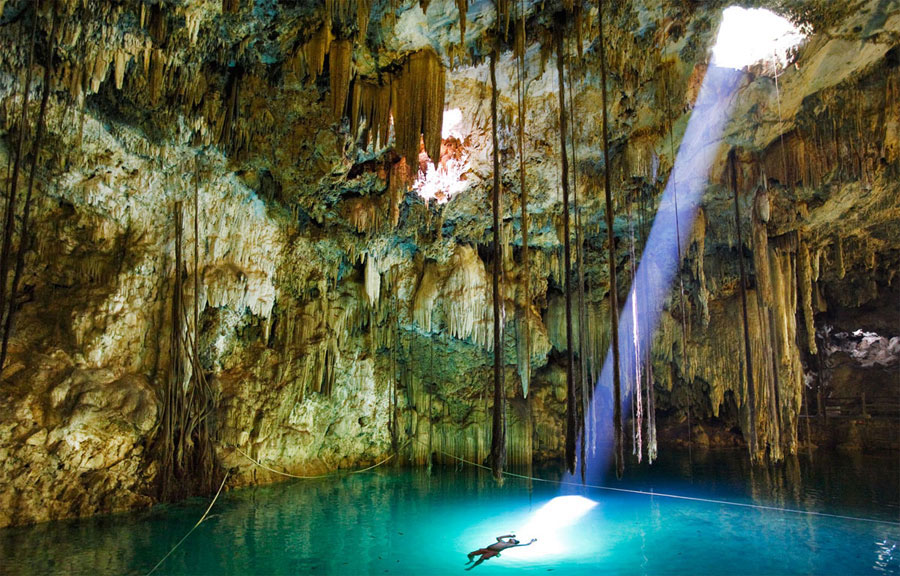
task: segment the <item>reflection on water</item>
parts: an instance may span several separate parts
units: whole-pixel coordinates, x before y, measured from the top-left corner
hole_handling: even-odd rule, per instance
[[[900,460],[895,456],[880,456],[823,452],[786,458],[781,465],[761,467],[751,465],[746,454],[739,450],[726,451],[700,450],[694,449],[692,461],[688,459],[686,451],[660,451],[659,460],[651,466],[639,465],[633,459],[627,464],[626,477],[621,484],[615,480],[614,468],[588,474],[589,482],[659,492],[672,491],[679,494],[841,514],[862,516],[895,522],[900,521]]]
[[[877,559],[875,563],[875,568],[880,571],[884,572],[888,572],[897,567],[897,563],[894,558],[894,555],[897,549],[897,543],[889,540],[884,540],[876,543],[878,547]]]
[[[224,493],[206,522],[162,565],[162,574],[335,574],[462,573],[466,553],[493,542],[497,535],[515,532],[522,542],[549,528],[554,533],[528,547],[511,549],[477,567],[473,572],[529,571],[562,574],[597,573],[900,573],[900,526],[879,524],[602,491],[511,479],[500,488],[486,472],[438,470],[433,474],[384,468],[372,472],[320,481],[301,481]],[[832,457],[824,454],[791,460],[779,467],[751,469],[743,452],[695,452],[692,466],[684,453],[664,453],[653,467],[631,465],[623,482],[605,481],[611,486],[786,507],[896,521],[900,520],[900,468],[896,458]],[[184,535],[202,514],[208,501],[199,500],[140,513],[0,530],[0,572],[11,574],[55,573],[78,574],[144,574]],[[581,495],[598,503],[575,521],[547,525],[538,512],[560,493]],[[559,469],[536,470],[540,477],[562,477]],[[591,481],[601,482],[603,475],[592,473]]]

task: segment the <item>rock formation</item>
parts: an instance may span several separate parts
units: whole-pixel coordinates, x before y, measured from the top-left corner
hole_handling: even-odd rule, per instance
[[[306,475],[371,464],[396,451],[401,464],[485,460],[490,450],[493,349],[501,346],[507,395],[507,466],[559,459],[564,453],[567,346],[595,382],[609,343],[609,266],[618,271],[620,304],[625,298],[647,224],[652,222],[707,69],[725,1],[635,0],[606,4],[610,161],[603,163],[597,4],[568,2],[500,2],[500,27],[492,1],[330,0],[324,3],[233,0],[0,0],[0,167],[21,163],[5,283],[15,312],[0,387],[0,527],[126,509],[158,501],[160,466],[154,447],[172,377],[172,340],[193,347],[216,410],[194,416],[208,424],[218,469],[230,471],[229,486],[276,481],[279,475],[251,463],[241,452],[274,469]],[[681,276],[686,296],[670,290],[649,356],[657,411],[678,439],[689,410],[695,426],[735,428],[735,441],[746,442],[754,416],[758,458],[779,459],[809,441],[800,419],[821,390],[852,396],[858,374],[874,374],[868,396],[896,394],[900,242],[900,7],[896,1],[756,0],[803,25],[809,34],[785,68],[757,64],[743,69],[726,131],[710,139],[715,158],[697,221],[686,230]],[[558,93],[565,88],[583,247],[584,310],[566,338]],[[492,339],[490,190],[492,184],[489,51],[500,29],[497,75],[502,201],[503,342]],[[410,186],[422,170],[466,154],[465,190],[427,203]],[[516,44],[524,55],[524,161],[527,167],[529,267],[522,267]],[[744,370],[738,259],[748,270],[747,302],[757,406],[749,410]],[[560,86],[553,61],[554,14],[564,10],[568,86]],[[609,262],[602,178],[608,170],[615,198],[613,262]],[[744,241],[737,243],[728,157],[733,154]],[[173,388],[192,395],[195,366],[189,358]],[[463,116],[453,135],[442,135],[442,114],[453,108]],[[49,81],[42,146],[34,145],[42,93]],[[30,217],[23,214],[24,188],[35,177]],[[24,257],[18,289],[10,293],[18,250]],[[186,206],[183,232],[176,236],[177,202]],[[194,193],[200,206],[197,234],[190,220]],[[12,169],[0,173],[7,208]],[[527,398],[520,380],[530,374]]]

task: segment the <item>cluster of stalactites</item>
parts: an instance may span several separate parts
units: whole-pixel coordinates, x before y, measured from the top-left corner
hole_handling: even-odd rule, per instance
[[[349,92],[352,75],[352,56],[353,46],[349,40],[336,40],[332,44],[329,61],[331,104],[332,118],[337,121],[342,117]]]
[[[327,105],[334,120],[338,121],[348,112],[354,131],[364,118],[365,146],[372,140],[383,146],[388,144],[392,111],[395,124],[396,147],[408,166],[407,181],[417,176],[420,139],[424,136],[426,151],[432,159],[439,159],[445,84],[444,68],[438,55],[430,49],[412,53],[399,69],[375,78],[355,76],[353,58],[354,40],[344,35],[356,19],[356,39],[362,41],[367,33],[372,0],[326,0],[324,22],[288,57],[288,68],[297,79],[314,82],[324,73],[327,61],[331,92]],[[155,106],[165,99],[167,78],[174,77],[171,68],[177,60],[166,47],[171,35],[166,4],[140,2],[138,23],[149,34],[146,43],[128,36],[124,45],[84,56],[85,63],[63,67],[60,74],[61,81],[78,100],[86,92],[96,92],[112,68],[117,90],[124,87],[129,62],[136,59],[142,66],[150,103]],[[227,87],[228,95],[224,108],[232,114],[224,118],[223,141],[230,141],[231,130],[237,111],[237,91],[241,79],[238,75]],[[190,74],[183,77],[200,77],[196,85],[177,89],[184,92],[187,103],[196,107],[202,100],[208,86],[201,75]],[[173,7],[177,14],[183,14],[191,41],[196,41],[200,26],[201,11]],[[248,5],[240,0],[222,0],[222,13],[235,15]],[[460,25],[463,30],[467,0],[458,0]],[[75,26],[68,32],[65,44],[75,43]],[[103,35],[112,35],[115,27],[104,26]],[[117,46],[111,38],[105,45]],[[110,15],[118,19],[121,10]]]
[[[374,141],[378,147],[387,145],[393,115],[396,150],[407,161],[409,179],[416,178],[420,145],[424,137],[425,151],[431,159],[439,159],[445,91],[445,70],[440,58],[432,49],[426,49],[410,54],[397,72],[383,74],[377,79],[359,76],[355,78],[352,59],[354,45],[348,40],[335,40],[330,27],[326,23],[294,55],[293,63],[294,71],[314,82],[322,72],[328,56],[331,93],[330,106],[334,120],[339,120],[344,114],[349,99],[349,115],[352,133],[355,137],[360,126],[364,126],[363,147]]]
[[[340,25],[347,25],[355,16],[357,29],[357,36],[361,42],[365,40],[367,34],[369,19],[371,8],[371,0],[325,0],[325,4],[327,21]]]
[[[291,67],[299,76],[308,78],[310,82],[315,82],[316,78],[322,74],[326,57],[330,51],[334,39],[330,25],[325,24],[312,34],[308,41],[297,49],[291,60]]]
[[[400,155],[406,160],[410,179],[417,175],[420,144],[423,138],[425,151],[432,160],[440,159],[440,152],[445,91],[445,72],[438,55],[429,48],[410,55],[402,69],[394,77],[391,84],[391,108],[394,120],[395,146]]]
[[[355,135],[358,133],[360,122],[364,120],[365,130],[363,137],[364,147],[371,141],[377,147],[385,146],[389,139],[391,120],[390,116],[391,106],[391,85],[358,77],[353,86],[350,109],[351,133]]]

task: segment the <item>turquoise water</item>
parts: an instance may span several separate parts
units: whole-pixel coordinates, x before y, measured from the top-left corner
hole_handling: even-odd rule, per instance
[[[900,526],[569,487],[511,479],[499,488],[485,471],[443,469],[428,473],[382,467],[370,472],[318,481],[300,481],[223,493],[207,520],[161,565],[160,574],[464,574],[466,553],[493,542],[495,536],[514,531],[522,541],[539,538],[532,546],[511,549],[473,569],[472,574],[810,574],[900,573]],[[624,481],[606,480],[612,486],[820,511],[900,522],[900,465],[897,458],[801,458],[775,469],[751,471],[742,452],[694,454],[694,466],[688,466],[686,454],[669,452],[650,468],[630,463]],[[206,510],[207,499],[156,508],[145,512],[0,530],[0,572],[7,574],[146,574],[181,538]],[[588,510],[576,509],[586,500],[574,500],[557,515],[559,500],[546,509],[547,503],[562,494],[580,496],[596,503]],[[538,470],[535,475],[560,478],[559,470]]]

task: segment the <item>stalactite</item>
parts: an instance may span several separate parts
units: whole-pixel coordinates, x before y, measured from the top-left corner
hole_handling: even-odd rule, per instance
[[[167,20],[167,16],[164,11],[164,3],[153,3],[150,7],[148,30],[153,42],[158,45],[165,45],[168,35]]]
[[[357,24],[359,43],[365,43],[368,31],[368,26],[370,18],[372,0],[356,0],[357,4]]]
[[[219,136],[219,143],[226,151],[231,152],[236,151],[235,137],[236,127],[240,113],[240,99],[241,85],[243,81],[243,70],[238,65],[230,69],[226,86],[226,95],[224,105],[224,119],[222,123],[221,132]]]
[[[609,296],[610,330],[610,341],[613,353],[613,368],[614,437],[617,478],[621,478],[624,472],[624,456],[623,447],[624,443],[621,406],[620,356],[619,351],[618,324],[618,308],[613,209],[610,175],[608,121],[607,68],[603,19],[604,5],[603,0],[598,0],[598,20],[601,69],[603,138],[604,180],[609,267],[609,277],[610,285]]]
[[[749,446],[751,461],[756,462],[759,457],[757,446],[757,440],[756,425],[757,421],[756,410],[756,399],[751,346],[747,308],[746,290],[747,282],[743,259],[743,247],[739,203],[737,191],[737,175],[735,163],[734,150],[730,150],[729,159],[732,191],[734,195],[735,220],[740,278],[740,290],[743,331],[745,350],[745,357],[747,389],[747,403],[749,414]]]
[[[315,82],[318,76],[322,74],[324,67],[325,59],[330,50],[333,39],[330,22],[324,24],[314,33],[310,39],[303,47],[303,53],[306,71],[305,71],[311,82]]]
[[[688,245],[696,246],[696,255],[693,261],[693,268],[697,286],[697,297],[700,321],[703,327],[708,326],[710,318],[709,307],[709,301],[710,293],[707,286],[704,258],[705,254],[706,236],[708,228],[707,213],[703,208],[699,207],[695,216],[692,233],[689,237]]]
[[[6,202],[5,221],[2,240],[0,247],[0,316],[7,308],[7,286],[14,227],[15,223],[17,193],[19,174],[24,154],[24,141],[27,130],[28,107],[35,50],[35,41],[39,18],[36,13],[33,18],[31,37],[29,43],[29,57],[27,63],[25,82],[23,89],[23,96],[21,116],[12,173],[10,180]]]
[[[798,237],[792,233],[773,238],[769,255],[772,270],[773,300],[770,312],[770,329],[772,333],[776,380],[775,396],[777,437],[783,454],[796,454],[798,447],[797,425],[805,386],[802,366],[797,345],[798,335],[797,319],[800,306],[798,279]]]
[[[0,370],[5,365],[9,340],[14,323],[18,286],[24,269],[25,255],[29,248],[30,242],[30,216],[35,179],[39,162],[45,125],[45,117],[50,94],[50,89],[54,68],[54,51],[51,47],[44,69],[42,95],[31,153],[32,159],[21,221],[21,228],[15,266],[9,294],[9,304],[3,329],[2,340],[0,347]],[[52,7],[52,21],[49,39],[52,43],[57,38],[58,13],[59,0],[54,0]],[[4,270],[0,278],[5,287],[6,275]],[[21,130],[25,131],[24,118]],[[10,204],[13,198],[10,194]]]
[[[760,329],[759,338],[763,348],[763,358],[761,369],[764,373],[765,395],[763,404],[768,407],[768,418],[764,419],[769,458],[776,462],[782,459],[781,446],[775,424],[778,412],[776,400],[777,376],[772,370],[778,365],[774,359],[777,342],[772,340],[771,319],[769,311],[771,304],[774,300],[774,293],[769,261],[769,244],[766,224],[769,218],[769,204],[767,188],[763,187],[757,193],[752,214],[754,257],[757,291],[757,307]]]
[[[404,161],[393,163],[389,177],[389,188],[390,202],[389,207],[391,224],[394,228],[398,227],[400,214],[400,206],[403,200],[404,194],[408,191],[407,180],[407,169]]]
[[[456,0],[459,17],[460,39],[460,44],[465,47],[466,20],[467,16],[468,0]]]
[[[576,465],[576,414],[574,372],[574,348],[572,326],[571,292],[572,288],[571,275],[571,260],[569,220],[569,193],[568,158],[566,150],[567,118],[565,98],[563,32],[566,24],[565,13],[558,13],[555,17],[554,35],[557,52],[557,59],[559,106],[559,121],[561,153],[561,181],[563,193],[562,217],[563,223],[564,276],[565,280],[566,346],[567,352],[566,375],[567,392],[566,405],[566,436],[565,453],[566,465],[570,473],[574,474]]]
[[[634,225],[631,207],[631,202],[628,202],[628,216],[630,232],[631,283],[632,289],[632,311],[633,331],[632,338],[634,371],[633,404],[635,412],[634,431],[634,444],[638,462],[642,462],[642,447],[643,403],[641,387],[642,378],[641,369],[641,350],[639,344],[640,335],[639,329],[638,301],[640,296],[637,291],[636,276],[637,263],[635,249]]]
[[[125,68],[127,63],[125,51],[121,50],[117,50],[114,57],[114,80],[116,89],[121,90],[124,84]]]
[[[353,44],[348,40],[334,40],[331,45],[329,60],[329,71],[332,119],[336,121],[340,121],[347,101],[347,97],[349,93],[352,74],[352,60]]]
[[[239,11],[240,7],[240,0],[222,0],[222,10],[223,14],[235,14]]]
[[[497,481],[502,481],[506,454],[505,394],[503,356],[503,306],[500,279],[502,268],[502,254],[500,242],[501,211],[500,202],[501,194],[497,106],[498,94],[495,69],[497,56],[497,49],[495,45],[490,54],[490,70],[492,93],[491,101],[493,178],[492,208],[493,218],[493,239],[492,286],[493,308],[493,346],[494,350],[493,365],[494,384],[493,401],[493,417],[491,451],[491,466],[494,477]]]
[[[155,107],[160,103],[160,99],[164,88],[164,74],[166,62],[166,56],[164,50],[160,49],[155,49],[151,51],[149,86],[149,97],[151,105]]]
[[[370,251],[366,257],[366,262],[364,278],[366,292],[370,306],[375,307],[380,298],[380,293],[381,279],[376,265],[374,257]]]
[[[361,121],[365,120],[365,125],[363,137],[363,146],[367,147],[372,142],[376,148],[386,146],[389,138],[391,105],[391,88],[390,83],[373,82],[357,78],[354,83],[350,114],[352,135],[356,135]]]
[[[427,49],[411,54],[408,58],[403,68],[394,79],[391,86],[392,92],[391,101],[394,123],[396,149],[406,161],[411,181],[417,176],[420,145],[424,137],[425,151],[433,163],[439,161],[440,153],[444,100],[445,96],[445,72],[439,57],[433,50]]]
[[[644,369],[646,398],[646,442],[648,463],[652,464],[657,456],[655,397],[652,361],[652,337],[648,345],[642,350],[643,354],[642,362],[646,369]],[[649,235],[648,225],[644,215],[647,211],[646,193],[641,193],[641,205],[639,209],[639,224],[642,241],[642,254],[646,247],[647,239]],[[650,310],[650,295],[644,289],[640,294],[643,310]]]
[[[812,268],[808,244],[801,239],[803,238],[798,238],[799,249],[798,250],[798,286],[800,293],[807,340],[806,344],[811,355],[816,355],[818,351],[815,339],[815,322],[812,301],[812,296],[814,289]]]

